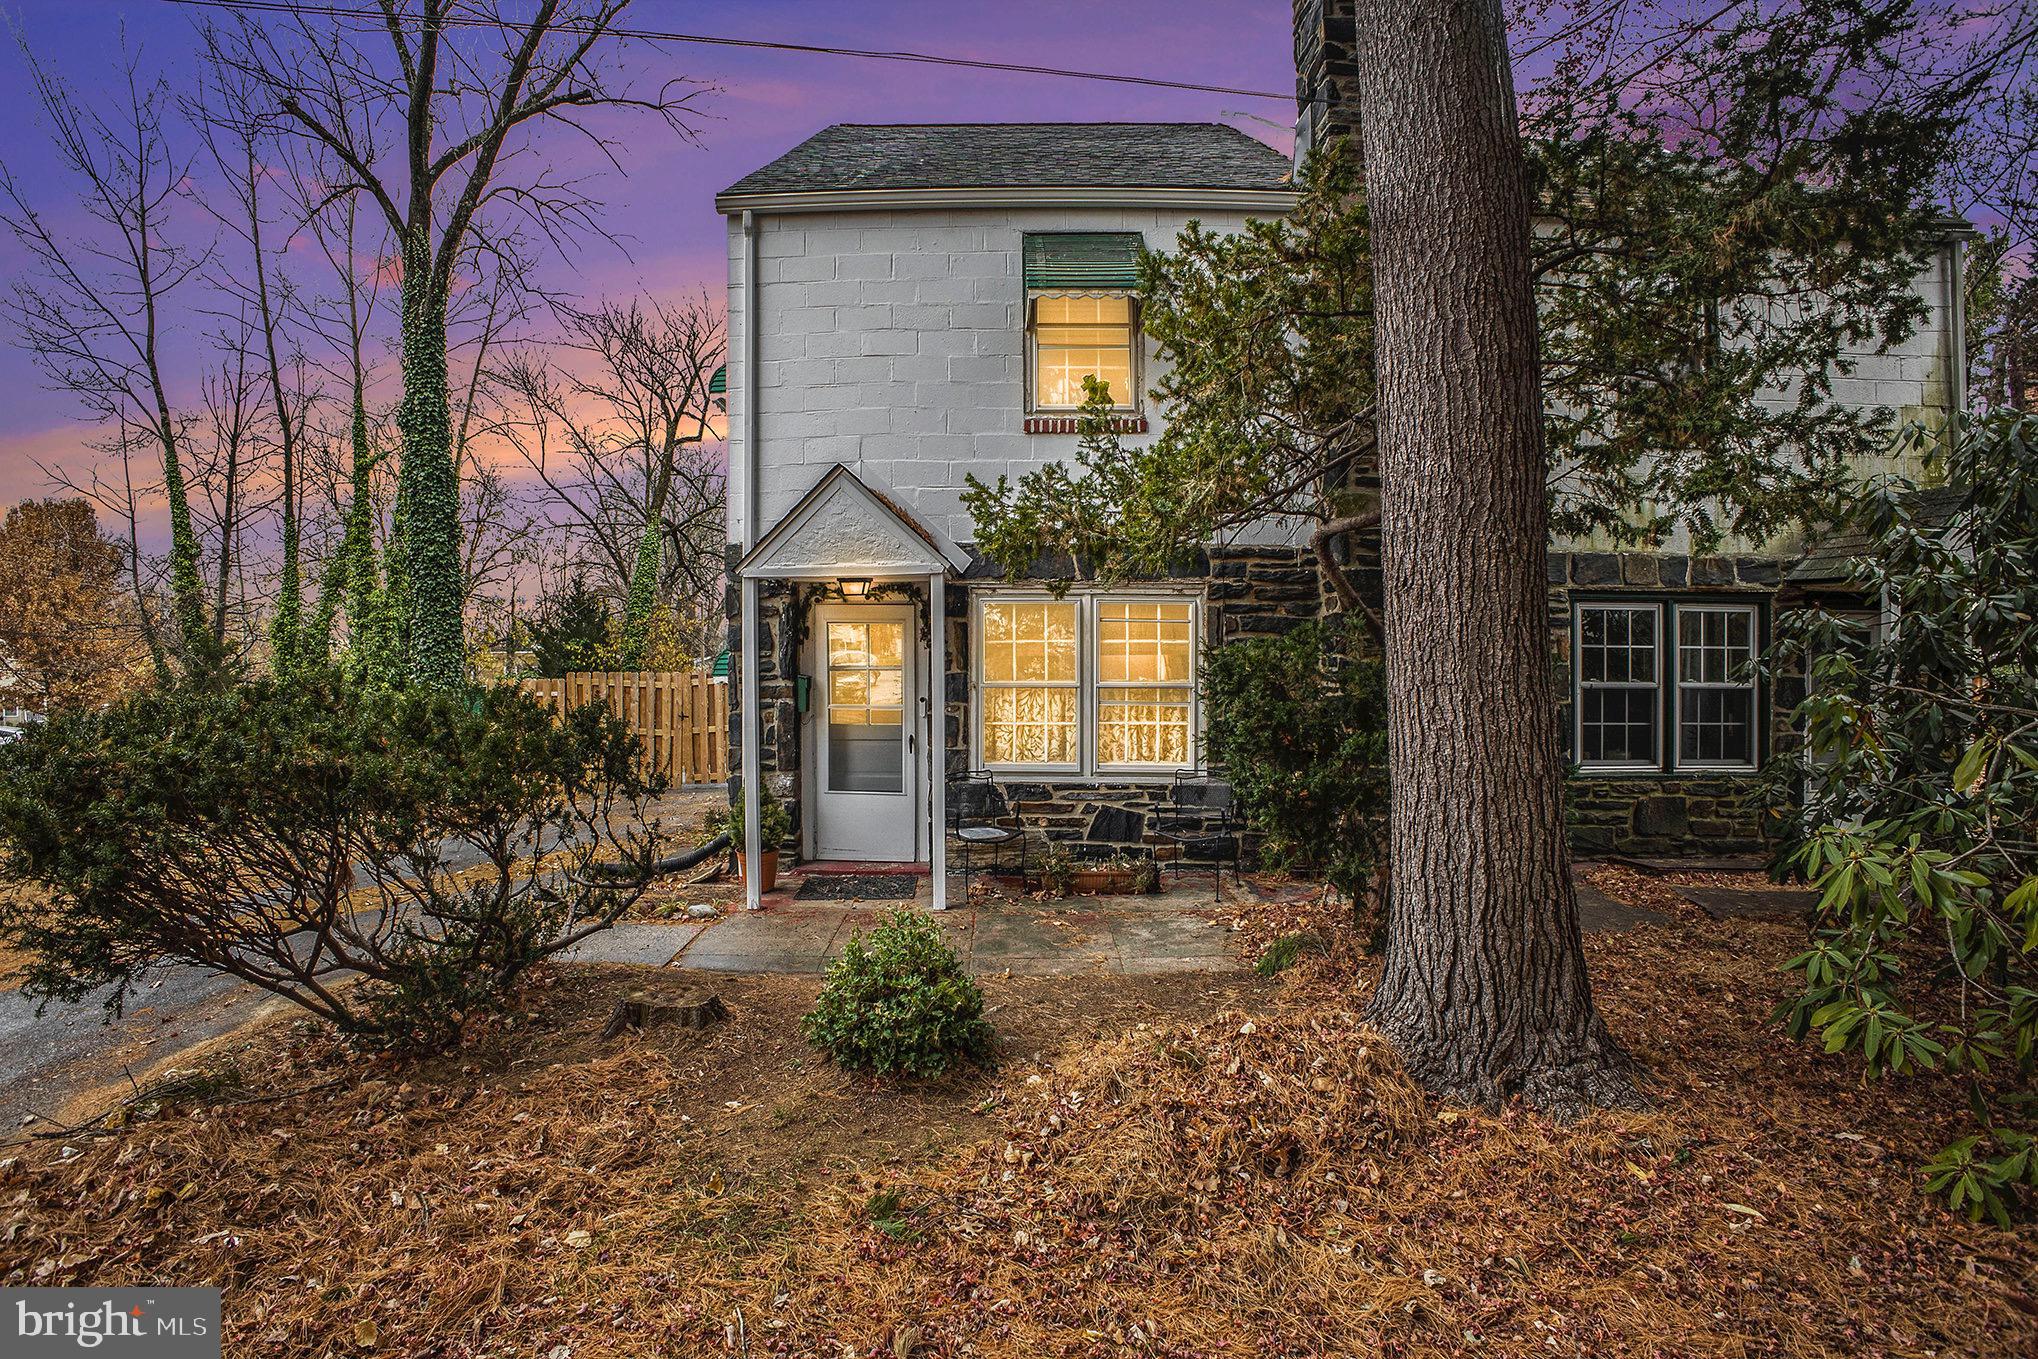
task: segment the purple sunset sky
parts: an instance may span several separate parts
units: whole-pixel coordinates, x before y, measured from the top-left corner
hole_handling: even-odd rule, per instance
[[[593,242],[574,263],[574,289],[586,297],[724,290],[723,226],[711,203],[714,193],[830,122],[1184,120],[1229,122],[1287,152],[1293,103],[1094,82],[791,53],[673,44],[638,57],[721,87],[706,104],[699,148],[644,126],[645,142],[627,157],[628,176],[601,182],[610,227],[628,240],[629,255]],[[1113,71],[1269,91],[1293,90],[1289,0],[1139,0],[1110,4],[1046,0],[1001,5],[824,0],[642,0],[628,12],[632,26],[848,47],[906,49],[964,57]],[[0,9],[41,60],[91,96],[116,77],[119,43],[138,44],[147,64],[175,76],[193,66],[195,10],[152,0],[0,0]],[[90,432],[70,398],[48,391],[11,331],[0,338],[0,503],[52,493],[36,463],[59,462],[81,470],[96,456],[81,444]],[[23,182],[51,181],[57,170],[35,112],[21,52],[9,43],[0,80],[0,160]],[[9,236],[0,240],[0,281],[10,287],[25,271],[24,255]]]

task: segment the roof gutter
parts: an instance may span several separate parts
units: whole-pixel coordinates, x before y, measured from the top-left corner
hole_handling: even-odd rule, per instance
[[[1294,209],[1299,195],[1290,189],[1245,189],[1084,186],[1013,186],[962,188],[890,188],[753,192],[730,190],[717,195],[714,205],[724,215],[738,212],[799,213],[876,211],[932,207],[969,208],[1037,208],[1142,207],[1286,214]]]

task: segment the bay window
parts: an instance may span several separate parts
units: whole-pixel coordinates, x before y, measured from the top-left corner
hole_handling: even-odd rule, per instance
[[[1759,758],[1758,611],[1753,605],[1703,602],[1622,600],[1577,603],[1574,615],[1574,750],[1578,764],[1588,771],[1669,771],[1693,769],[1753,769]]]
[[[1196,724],[1194,672],[1199,611],[1194,599],[1123,594],[1073,595],[1060,600],[1002,592],[980,593],[975,610],[978,757],[982,766],[1082,774],[1137,774],[1176,771],[1194,764]]]

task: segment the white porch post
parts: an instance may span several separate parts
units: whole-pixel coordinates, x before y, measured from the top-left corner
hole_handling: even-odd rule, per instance
[[[931,727],[928,756],[931,772],[931,812],[930,869],[932,877],[932,908],[938,912],[947,909],[946,838],[946,678],[945,573],[937,572],[929,576],[930,657]]]
[[[741,682],[741,775],[744,836],[743,865],[746,909],[761,910],[761,859],[760,840],[761,714],[759,710],[759,612],[758,583],[746,575],[740,582],[741,602],[740,668]]]

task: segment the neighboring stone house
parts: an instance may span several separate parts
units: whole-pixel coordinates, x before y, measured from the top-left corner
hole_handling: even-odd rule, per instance
[[[1052,595],[1043,582],[1012,585],[970,550],[975,531],[960,501],[966,475],[1014,477],[1074,454],[1083,376],[1097,374],[1124,398],[1121,427],[1134,441],[1157,433],[1164,414],[1149,402],[1158,359],[1141,333],[1134,270],[1139,247],[1168,248],[1191,219],[1220,232],[1290,210],[1294,200],[1287,158],[1231,127],[1201,124],[831,126],[717,196],[729,227],[730,612],[738,693],[731,725],[732,761],[747,787],[771,786],[794,810],[800,857],[932,863],[940,883],[946,786],[966,771],[991,771],[1053,835],[1095,850],[1141,841],[1153,803],[1202,756],[1197,670],[1206,649],[1284,629],[1321,608],[1320,583],[1300,531],[1273,526],[1247,541],[1211,546],[1176,578]],[[1760,835],[1746,792],[1790,697],[1739,682],[1739,664],[1760,649],[1796,551],[1787,544],[1696,558],[1674,550],[1640,555],[1569,542],[1552,545],[1552,627],[1578,778],[1573,804],[1581,848],[1718,852],[1755,847]],[[1957,240],[1950,240],[1925,288],[1932,317],[1897,353],[1863,356],[1840,393],[1914,414],[1944,409],[1957,390]]]

